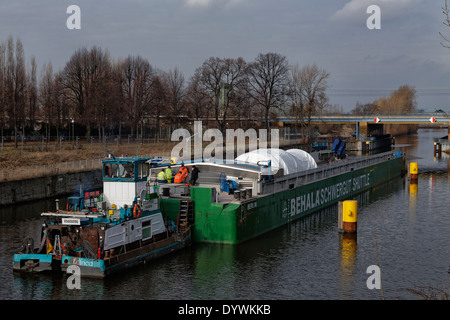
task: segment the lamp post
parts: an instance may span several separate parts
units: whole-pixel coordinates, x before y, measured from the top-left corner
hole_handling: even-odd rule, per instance
[[[74,143],[74,119],[71,120],[72,126],[72,140]]]

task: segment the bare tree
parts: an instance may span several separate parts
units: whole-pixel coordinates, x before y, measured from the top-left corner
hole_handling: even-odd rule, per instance
[[[375,104],[371,103],[363,104],[359,102],[358,102],[355,107],[355,108],[351,110],[351,113],[355,115],[372,116],[374,116],[378,114],[382,114],[380,112],[380,107]]]
[[[392,91],[389,97],[382,97],[376,100],[373,104],[379,106],[379,110],[381,114],[409,114],[415,111],[417,107],[416,96],[416,92],[415,88],[407,85],[403,85],[396,90]]]
[[[15,47],[13,37],[9,37],[7,41],[6,56],[6,75],[5,92],[6,96],[5,103],[6,109],[8,113],[10,124],[14,129],[14,135],[15,147],[18,148],[18,129],[22,126],[24,132],[25,118],[26,88],[26,76],[24,52],[22,42],[18,38]]]
[[[247,64],[243,58],[239,58],[235,59],[224,59],[224,79],[222,85],[222,103],[221,101],[222,109],[222,130],[226,129],[225,128],[226,119],[230,111],[237,111],[240,107],[244,107],[243,95],[243,90],[247,88],[247,83],[246,70]],[[241,113],[239,111],[238,116],[240,117]]]
[[[39,86],[40,90],[39,100],[42,107],[42,113],[46,125],[45,130],[46,140],[48,144],[50,136],[50,128],[53,123],[53,117],[55,110],[53,102],[54,82],[53,68],[51,62],[47,64],[43,64],[42,73]]]
[[[30,68],[27,79],[27,94],[28,98],[27,109],[29,123],[32,130],[34,129],[36,115],[38,110],[38,99],[37,76],[36,77],[37,70],[37,66],[36,61],[34,55],[31,60]]]
[[[184,86],[185,80],[183,75],[178,68],[173,69],[168,72],[163,72],[161,77],[166,87],[167,95],[167,99],[168,115],[173,125],[178,128],[182,120],[181,116],[186,116],[184,105],[185,88]]]
[[[209,104],[213,107],[214,115],[220,129],[223,130],[225,123],[221,122],[218,118],[221,116],[220,105],[221,107],[220,96],[223,80],[224,69],[222,59],[215,57],[210,57],[195,71],[198,75],[201,85],[207,93],[209,100]]]
[[[311,65],[308,65],[302,68],[301,71],[300,76],[302,84],[302,95],[305,102],[306,112],[307,117],[308,121],[308,126],[312,115],[320,113],[320,112],[325,105],[327,100],[326,94],[326,90],[328,86],[327,82],[330,75],[325,69],[321,69],[315,64]]]
[[[450,12],[448,8],[447,0],[445,0],[445,4],[443,8],[442,9],[445,16],[445,20],[443,23],[445,26],[450,27]],[[440,31],[439,33],[440,35],[443,39],[445,43],[450,43],[450,40],[445,37]],[[446,48],[450,48],[450,45],[446,44],[445,44],[441,42],[441,45]]]
[[[320,114],[327,102],[326,90],[328,86],[327,82],[330,75],[326,70],[320,68],[315,64],[302,67],[295,66],[291,68],[290,86],[291,102],[291,110],[304,128],[309,129],[312,116]],[[309,140],[309,132],[307,136]]]
[[[65,117],[69,112],[69,108],[66,97],[63,79],[61,72],[58,73],[53,76],[52,90],[51,94],[52,94],[51,100],[52,100],[54,115],[54,124],[56,127],[56,132],[57,142],[60,138],[60,131],[64,124]]]
[[[234,94],[242,85],[246,80],[245,75],[246,67],[246,63],[243,58],[233,59],[229,58],[225,59],[215,57],[211,57],[205,61],[201,67],[197,69],[195,77],[197,78],[204,92],[206,92],[209,98],[209,103],[212,105],[214,114],[219,130],[224,131],[227,125],[227,118]]]
[[[127,124],[127,117],[128,113],[125,107],[125,97],[124,97],[122,84],[123,78],[123,60],[119,60],[112,64],[112,82],[111,87],[110,98],[113,99],[110,112],[109,119],[112,123],[112,127],[118,127],[118,144],[121,140],[122,129],[123,125]]]
[[[133,128],[140,125],[141,131],[141,140],[143,137],[143,131],[144,117],[149,110],[151,102],[151,84],[155,73],[152,67],[148,61],[140,56],[129,56],[121,63],[120,70],[121,96],[128,114],[128,120],[132,129],[131,133],[133,134]]]
[[[6,118],[6,107],[5,109],[6,101],[6,44],[4,43],[0,43],[0,115],[1,137],[2,141],[3,141],[3,137]]]
[[[150,104],[151,108],[151,115],[155,118],[156,122],[156,126],[157,130],[161,130],[161,120],[162,116],[166,114],[168,93],[167,92],[167,87],[164,82],[160,74],[157,74],[152,78],[150,86],[152,97]],[[157,137],[161,139],[161,135],[158,132]]]
[[[290,68],[289,77],[289,93],[291,105],[290,113],[295,117],[297,126],[304,125],[305,113],[306,109],[305,104],[303,97],[303,85],[301,77],[301,69],[298,64],[296,64]]]
[[[103,51],[95,47],[89,52],[90,70],[88,80],[89,85],[88,90],[88,109],[86,113],[87,119],[83,122],[89,126],[87,127],[95,126],[98,130],[99,141],[105,141],[106,136],[105,129],[111,118],[111,115],[115,108],[116,94],[114,76],[111,60],[107,51]]]
[[[74,120],[77,115],[80,120],[86,110],[86,96],[87,92],[86,88],[88,85],[86,75],[87,71],[83,70],[88,66],[86,62],[88,54],[88,50],[84,47],[75,51],[75,52],[67,63],[63,71],[63,77],[64,85],[67,91],[67,97],[72,106],[70,114],[68,116],[68,121]]]
[[[111,96],[109,95],[110,85],[112,81],[112,73],[111,60],[108,51],[104,51],[100,48],[94,46],[89,52],[87,59],[87,68],[85,68],[87,82],[86,93],[87,100],[86,109],[82,119],[82,123],[87,126],[88,137],[90,137],[92,127],[98,127],[99,140],[103,141],[105,137],[105,127],[108,121],[108,106]]]
[[[203,86],[200,80],[200,72],[196,71],[189,81],[188,85],[186,89],[185,102],[187,110],[189,117],[193,117],[197,120],[203,117],[209,118],[209,99],[208,94],[206,90]]]
[[[250,95],[258,105],[262,107],[267,128],[270,128],[269,115],[272,109],[279,109],[283,107],[284,96],[287,83],[287,75],[289,68],[287,58],[277,53],[267,53],[265,54],[259,54],[253,63],[250,64],[247,72],[248,76],[248,86]]]
[[[246,70],[245,69],[241,76],[237,81],[233,91],[226,97],[229,102],[229,107],[233,115],[233,116],[237,117],[238,123],[239,128],[247,128],[249,120],[254,124],[260,124],[260,121],[252,121],[256,120],[255,113],[255,104],[253,99],[249,93],[248,83],[248,79],[246,73],[245,75]],[[245,118],[245,124],[244,121],[242,118]]]
[[[97,109],[101,103],[99,96],[103,89],[104,83],[109,81],[111,65],[110,58],[108,52],[94,46],[89,50],[82,48],[76,51],[67,62],[62,74],[68,100],[72,104],[71,112],[67,119],[69,121],[76,119],[80,123],[87,127],[87,136],[91,137],[91,127],[98,123]]]

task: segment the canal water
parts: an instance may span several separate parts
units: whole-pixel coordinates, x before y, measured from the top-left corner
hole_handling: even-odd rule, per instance
[[[35,275],[18,275],[12,273],[12,256],[25,236],[39,237],[36,233],[41,223],[39,212],[55,207],[52,200],[5,208],[0,210],[0,300],[59,300],[78,299],[82,300],[147,299],[182,300],[256,300],[415,300],[421,297],[412,291],[427,288],[450,291],[449,285],[450,249],[450,191],[449,156],[444,154],[440,160],[433,157],[433,138],[445,136],[448,130],[420,129],[418,135],[396,138],[397,149],[406,152],[408,162],[418,162],[419,170],[418,185],[411,185],[407,177],[394,180],[358,196],[358,232],[356,237],[345,237],[337,230],[337,205],[331,207],[250,241],[237,246],[196,244],[184,251],[167,256],[150,264],[133,269],[105,280],[81,279],[81,290],[69,290],[66,285],[67,276]],[[368,273],[368,267],[378,265],[381,272],[381,289],[369,289],[367,283],[372,273]]]

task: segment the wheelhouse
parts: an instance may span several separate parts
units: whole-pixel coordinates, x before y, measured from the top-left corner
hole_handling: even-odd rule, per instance
[[[113,158],[103,161],[103,177],[104,181],[113,181],[132,182],[147,181],[149,170],[148,158],[132,157],[134,158],[121,158],[119,159]]]
[[[127,208],[134,205],[142,192],[147,190],[147,182],[149,175],[149,158],[139,157],[134,157],[116,158],[112,155],[109,159],[103,160],[103,192],[107,207]]]

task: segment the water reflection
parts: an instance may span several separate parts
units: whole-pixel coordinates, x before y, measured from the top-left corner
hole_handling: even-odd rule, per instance
[[[414,225],[416,215],[417,205],[418,182],[417,180],[410,180],[409,183],[409,193],[410,197],[409,202],[409,210],[410,224]]]
[[[339,251],[341,259],[340,281],[343,299],[353,299],[355,298],[353,294],[355,291],[355,262],[357,255],[357,234],[342,233],[338,233],[339,237]]]
[[[199,299],[208,299],[212,297],[219,297],[219,299],[226,299],[235,296],[234,290],[236,282],[235,274],[234,273],[236,262],[237,250],[237,246],[219,245],[213,245],[203,244],[196,246],[192,286],[192,294]]]
[[[50,298],[55,297],[55,292],[56,288],[60,287],[60,280],[56,277],[48,275],[42,275],[20,274],[14,274],[14,283],[15,294],[19,295],[23,299],[46,299]],[[17,297],[11,297],[15,299]]]

